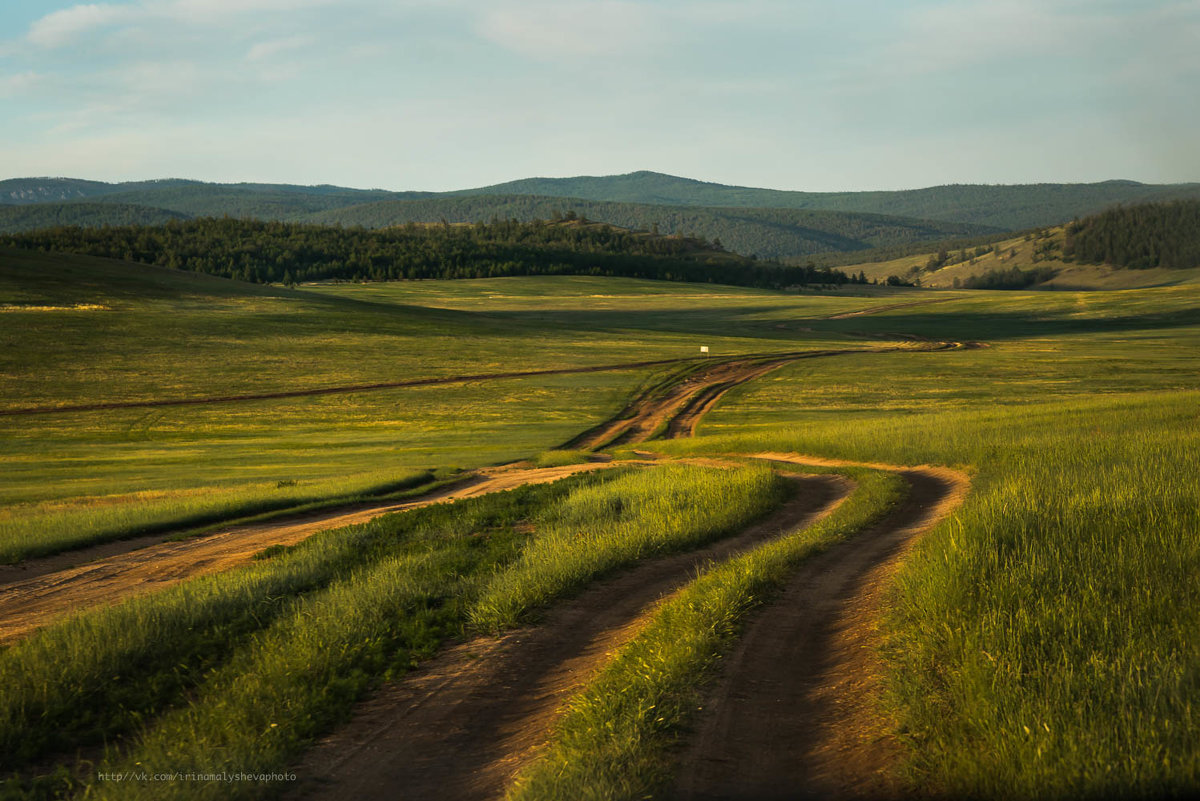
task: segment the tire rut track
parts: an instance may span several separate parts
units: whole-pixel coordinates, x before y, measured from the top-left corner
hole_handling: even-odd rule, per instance
[[[144,539],[111,544],[107,547],[123,546],[125,550],[81,565],[61,567],[71,553],[49,558],[51,570],[41,570],[37,560],[31,560],[30,576],[18,578],[20,567],[7,571],[9,580],[0,587],[0,644],[6,644],[60,618],[82,610],[117,603],[128,598],[157,591],[195,577],[221,572],[249,563],[257,553],[272,545],[293,545],[323,530],[364,522],[389,513],[510,489],[524,484],[550,482],[582,471],[608,468],[613,462],[590,463],[548,468],[483,470],[456,484],[407,501],[357,505],[254,524],[236,526],[211,534],[185,540],[163,542],[161,534],[149,546]]]
[[[540,625],[512,631],[498,638],[478,638],[445,650],[402,681],[387,686],[359,707],[352,721],[319,744],[293,770],[304,782],[290,797],[310,801],[321,799],[472,799],[497,797],[541,745],[563,701],[582,685],[613,653],[640,630],[646,612],[662,598],[690,582],[705,563],[729,558],[831,513],[850,491],[850,482],[837,476],[791,477],[800,487],[798,494],[766,519],[736,535],[701,549],[639,563],[610,579],[595,583],[574,599],[555,606]]]
[[[682,751],[674,785],[667,797],[697,801],[724,799],[892,798],[904,794],[891,772],[898,758],[898,747],[873,703],[881,688],[881,669],[877,659],[878,627],[893,573],[917,539],[955,509],[965,496],[970,480],[960,472],[937,466],[904,467],[871,463],[864,466],[895,471],[910,484],[910,495],[888,519],[804,563],[793,575],[780,598],[757,613],[748,624],[733,653],[723,661],[723,674],[710,686],[693,734]],[[845,466],[859,463],[805,457],[795,454],[759,454],[762,459],[819,466]]]

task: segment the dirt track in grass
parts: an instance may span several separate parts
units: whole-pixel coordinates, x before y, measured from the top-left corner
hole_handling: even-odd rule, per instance
[[[727,559],[775,536],[799,529],[830,513],[849,491],[849,481],[833,476],[792,477],[808,489],[765,522],[705,550],[640,564],[552,610],[541,624],[494,638],[479,638],[452,647],[402,681],[386,686],[358,708],[351,722],[324,740],[293,768],[300,781],[288,797],[306,801],[352,797],[370,801],[396,798],[497,799],[544,743],[564,702],[646,623],[658,600],[683,586],[705,562]],[[871,704],[880,679],[872,648],[887,581],[907,546],[959,503],[966,487],[966,476],[946,468],[867,465],[897,471],[910,484],[911,496],[873,528],[807,562],[797,573],[783,597],[758,614],[710,694],[695,740],[686,750],[677,783],[666,798],[798,798],[813,788],[816,797],[858,797],[894,792],[889,774],[896,748]],[[782,454],[761,454],[757,457],[828,468],[856,464]]]
[[[208,535],[172,542],[163,542],[161,535],[148,543],[144,540],[109,544],[117,553],[76,566],[64,566],[73,555],[78,560],[79,554],[64,554],[6,569],[3,579],[9,579],[0,589],[0,644],[11,642],[66,614],[156,591],[191,578],[219,572],[248,563],[258,553],[272,545],[293,545],[322,530],[365,522],[388,513],[516,488],[521,485],[554,481],[579,472],[612,466],[605,461],[546,468],[486,468],[458,483],[408,501],[370,503],[276,519],[269,522],[237,526]]]
[[[237,526],[199,537],[170,543],[163,534],[110,543],[0,567],[0,644],[11,642],[66,614],[152,592],[191,578],[227,570],[249,562],[258,553],[271,545],[292,545],[322,530],[364,522],[383,514],[553,480],[584,470],[601,469],[601,462],[561,467],[532,469],[510,466],[480,469],[459,483],[401,503],[389,502],[365,503]],[[619,416],[569,443],[570,447],[586,450],[617,443],[641,442],[660,432],[672,437],[691,433],[699,419],[729,389],[796,360],[854,353],[870,353],[900,350],[939,350],[957,347],[957,343],[924,342],[905,346],[788,353],[721,360],[701,366],[680,381],[637,398]]]
[[[965,496],[970,481],[963,473],[941,467],[901,467],[873,463],[865,466],[896,471],[910,486],[905,502],[882,522],[804,563],[794,574],[781,597],[753,617],[733,653],[724,660],[721,676],[709,687],[692,736],[681,755],[675,785],[666,796],[675,799],[791,799],[894,798],[904,794],[893,773],[899,751],[888,722],[875,705],[881,688],[881,670],[878,662],[879,624],[893,573],[918,537],[954,510]],[[852,463],[786,454],[759,454],[761,458],[819,466],[843,466]]]
[[[386,686],[357,708],[351,721],[310,752],[295,770],[300,780],[290,791],[297,798],[495,798],[544,742],[562,704],[618,647],[635,635],[658,600],[684,584],[708,561],[725,559],[831,512],[848,491],[849,481],[835,476],[792,477],[802,492],[764,522],[703,550],[646,562],[586,590],[581,596],[552,610],[541,625],[452,646],[404,680]],[[943,468],[860,465],[897,471],[911,484],[912,497],[870,531],[833,548],[803,567],[782,598],[757,615],[713,691],[697,736],[687,749],[674,794],[689,798],[824,797],[871,795],[893,790],[889,773],[896,747],[871,706],[880,679],[873,646],[888,579],[911,542],[956,507],[967,487],[964,475]],[[149,592],[192,577],[236,567],[270,544],[295,544],[319,530],[365,521],[388,512],[546,481],[608,465],[597,462],[535,470],[516,466],[479,471],[462,483],[404,503],[367,505],[235,528],[202,538],[158,544],[0,586],[0,642],[11,641],[68,612]],[[960,343],[922,342],[906,346],[823,351],[728,360],[700,367],[677,383],[644,394],[613,420],[570,443],[579,449],[689,435],[728,389],[799,359],[855,353],[944,350],[963,347]],[[759,456],[834,468],[846,463],[782,454]]]
[[[691,552],[648,561],[592,586],[573,600],[555,607],[540,625],[512,631],[498,638],[482,637],[451,647],[404,680],[385,687],[360,707],[350,723],[319,744],[294,770],[300,781],[290,797],[304,799],[479,799],[500,797],[509,781],[543,743],[561,702],[581,686],[609,656],[639,630],[645,612],[664,596],[688,583],[705,563],[728,558],[830,513],[850,491],[850,482],[837,476],[791,477],[799,487],[796,496],[763,521],[730,538]]]
[[[819,350],[734,359],[715,362],[710,366],[702,365],[681,379],[660,390],[651,390],[637,397],[617,416],[568,442],[562,447],[589,450],[645,441],[658,436],[669,438],[692,435],[699,421],[729,389],[760,377],[776,369],[801,360],[858,354],[874,354],[901,351],[921,352],[951,350],[965,347],[962,343],[925,340],[897,346]]]

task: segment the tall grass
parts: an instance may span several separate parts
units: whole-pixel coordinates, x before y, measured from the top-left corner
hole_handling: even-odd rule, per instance
[[[760,433],[716,437],[664,446],[678,452],[789,450],[858,459],[974,465],[977,472],[971,496],[957,513],[923,539],[899,574],[895,610],[889,621],[890,702],[905,729],[910,758],[907,770],[912,784],[970,797],[1153,796],[1200,787],[1200,599],[1200,417],[1200,393],[1178,390],[899,416],[879,414]]]
[[[709,570],[657,609],[648,625],[571,701],[544,754],[520,777],[507,796],[511,799],[612,799],[649,797],[670,779],[670,748],[695,709],[700,686],[715,660],[732,646],[745,620],[785,584],[791,571],[806,558],[864,529],[905,496],[904,481],[893,474],[855,471],[860,487],[829,517]]]
[[[122,753],[113,752],[100,768],[100,773],[260,773],[281,770],[315,735],[343,716],[372,680],[399,673],[467,625],[481,598],[492,598],[503,587],[503,609],[515,620],[523,619],[533,606],[564,596],[592,577],[638,557],[698,544],[758,515],[780,496],[779,482],[761,468],[730,470],[694,467],[607,471],[446,507],[433,507],[377,520],[365,527],[328,533],[325,544],[295,548],[255,568],[266,570],[275,561],[282,567],[311,549],[313,560],[326,548],[346,555],[340,570],[318,569],[328,580],[290,598],[187,684],[189,702],[147,711],[142,735]],[[252,796],[269,790],[268,783],[108,782],[96,779],[87,791],[99,798]],[[565,531],[582,533],[580,541],[601,547],[575,546],[571,572],[538,570],[538,560],[554,560]],[[186,641],[190,636],[185,601],[171,607],[171,636]],[[94,686],[111,664],[88,666],[89,659],[81,658],[79,687]],[[46,641],[46,658],[66,647],[92,646],[72,639],[65,626],[61,645]],[[522,536],[514,526],[518,514],[534,522],[534,533]],[[260,587],[245,592],[251,609],[270,593]],[[32,675],[47,663],[30,661],[25,674]],[[119,661],[128,668],[134,661],[123,655]],[[700,512],[686,512],[686,505],[699,505]],[[39,725],[26,716],[27,731]],[[627,536],[641,541],[621,545]],[[683,523],[669,518],[683,512]],[[598,514],[606,526],[593,524]]]
[[[271,558],[237,570],[185,582],[156,594],[134,598],[115,606],[88,612],[46,628],[0,652],[0,768],[13,768],[41,755],[110,738],[137,726],[145,717],[173,703],[244,642],[247,637],[281,617],[296,613],[298,599],[342,579],[364,564],[469,540],[469,534],[500,531],[542,504],[566,494],[569,482],[551,487],[533,487],[451,505],[439,505],[377,519],[368,523],[319,533]]]
[[[516,624],[525,613],[578,588],[596,576],[647,557],[694,547],[744,526],[776,504],[785,492],[785,483],[763,465],[729,471],[670,464],[651,470],[637,470],[610,484],[574,492],[552,511],[552,521],[536,539],[530,540],[515,563],[493,579],[470,614],[474,626],[491,631]]]

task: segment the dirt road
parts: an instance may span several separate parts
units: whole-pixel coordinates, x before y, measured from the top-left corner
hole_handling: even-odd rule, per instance
[[[897,471],[910,485],[910,496],[887,520],[805,563],[790,581],[782,597],[754,617],[733,653],[724,660],[723,674],[709,690],[692,739],[683,754],[670,798],[705,799],[890,798],[901,794],[889,770],[895,765],[897,747],[873,702],[880,689],[880,670],[876,660],[877,628],[889,579],[912,542],[960,504],[969,483],[966,475],[946,468],[873,466]],[[808,464],[837,465],[845,463],[786,454],[763,454],[764,458]]]
[[[538,469],[494,468],[482,470],[460,483],[407,502],[370,504],[273,520],[267,523],[238,526],[206,536],[174,542],[161,542],[125,551],[77,566],[43,571],[35,559],[30,562],[32,577],[15,579],[0,588],[0,644],[10,642],[66,614],[158,590],[184,580],[229,569],[248,562],[267,546],[295,544],[322,530],[364,522],[392,512],[510,489],[526,484],[550,482],[579,472],[605,468],[609,463],[591,463]],[[56,566],[70,556],[66,554],[51,558]]]
[[[874,354],[901,351],[925,351],[948,350],[963,347],[961,343],[924,340],[901,346],[820,350],[750,357],[719,362],[710,367],[702,367],[663,390],[646,392],[633,400],[620,414],[565,444],[565,448],[593,450],[619,445],[640,443],[659,436],[670,438],[693,435],[698,422],[733,387],[760,377],[776,369],[800,360],[866,353]]]
[[[852,485],[838,476],[792,477],[799,487],[796,497],[762,522],[733,537],[700,550],[646,562],[591,587],[580,596],[552,610],[541,625],[510,632],[502,637],[476,639],[448,650],[421,667],[413,677],[386,687],[359,709],[351,722],[317,746],[294,771],[300,779],[295,799],[476,799],[497,797],[543,741],[561,703],[640,628],[642,616],[657,600],[689,582],[704,563],[728,558],[830,513],[847,495]]]
[[[508,489],[527,483],[550,481],[584,470],[601,469],[601,463],[553,468],[521,469],[513,466],[480,470],[457,485],[408,502],[367,504],[234,527],[202,537],[167,543],[161,535],[116,542],[0,568],[0,644],[10,642],[66,614],[161,589],[187,579],[226,570],[246,563],[267,546],[294,544],[321,530],[364,522],[390,512]],[[638,398],[619,416],[577,439],[571,447],[593,449],[616,443],[641,442],[663,431],[668,436],[690,435],[699,419],[728,389],[796,360],[849,353],[949,347],[947,343],[920,343],[908,347],[794,352],[721,361],[697,370],[681,382]]]

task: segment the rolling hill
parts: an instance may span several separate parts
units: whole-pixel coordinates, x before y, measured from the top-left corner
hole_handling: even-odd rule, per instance
[[[884,281],[891,277],[926,287],[1088,289],[1122,289],[1194,282],[1200,279],[1200,201],[1177,201],[1111,209],[1072,223],[982,243],[944,243],[934,249],[855,265],[868,279]]]
[[[19,232],[61,226],[143,225],[157,225],[173,219],[186,219],[188,215],[164,209],[141,205],[121,203],[100,203],[91,201],[74,203],[47,203],[16,205],[0,205],[0,232]]]
[[[164,221],[166,214],[190,218],[230,216],[270,221],[306,222],[375,228],[412,222],[469,222],[496,219],[549,219],[570,209],[584,216],[634,230],[654,230],[718,240],[732,252],[803,263],[815,254],[861,251],[879,247],[905,248],[924,241],[988,238],[1000,232],[1055,225],[1118,205],[1200,197],[1200,184],[1150,185],[1129,181],[1001,186],[959,185],[886,192],[817,193],[729,186],[644,171],[615,176],[527,179],[479,188],[443,193],[282,184],[220,184],[174,179],[111,184],[67,178],[28,178],[0,181],[0,234],[26,231],[46,225],[76,224],[85,226]],[[43,209],[39,214],[21,213],[5,207]]]
[[[533,194],[610,201],[680,205],[783,208],[881,214],[979,225],[1011,230],[1062,223],[1115,205],[1182,198],[1200,198],[1200,184],[1151,185],[1118,180],[1087,184],[980,185],[950,185],[911,190],[826,193],[776,190],[723,185],[645,171],[616,176],[563,178],[534,178],[463,191],[457,194]]]
[[[773,259],[800,259],[813,254],[832,251],[855,251],[873,247],[980,234],[994,230],[975,226],[852,213],[761,208],[716,208],[594,201],[580,198],[543,197],[530,195],[435,197],[413,200],[392,200],[338,209],[314,215],[307,219],[321,223],[378,228],[408,223],[445,220],[454,224],[494,219],[547,220],[570,210],[589,218],[632,230],[652,230],[663,234],[701,237],[716,241],[733,252]]]

